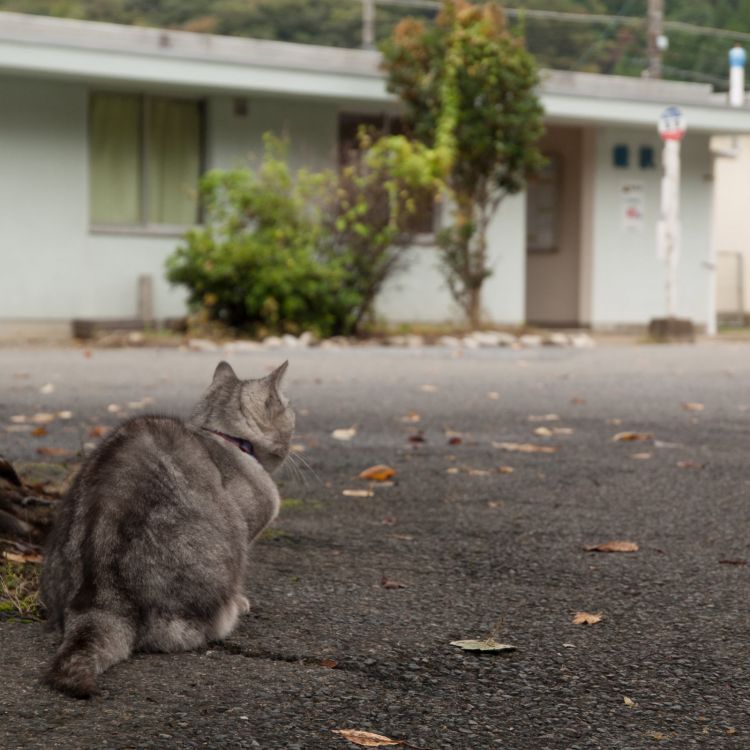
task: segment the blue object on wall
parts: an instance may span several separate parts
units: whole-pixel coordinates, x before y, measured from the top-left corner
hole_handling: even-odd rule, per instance
[[[624,144],[618,144],[613,147],[613,166],[620,168],[627,168],[629,165],[629,147]]]
[[[641,146],[639,150],[639,164],[642,169],[650,169],[655,167],[654,150],[652,146]]]

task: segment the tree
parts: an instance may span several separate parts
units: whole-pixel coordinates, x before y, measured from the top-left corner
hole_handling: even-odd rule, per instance
[[[537,143],[543,131],[543,110],[534,90],[539,80],[534,58],[525,50],[521,39],[508,32],[501,9],[493,1],[477,6],[463,0],[445,0],[434,25],[408,18],[398,24],[391,39],[382,46],[389,90],[403,99],[415,136],[429,147],[451,152],[446,160],[446,180],[453,205],[451,224],[437,235],[448,287],[473,327],[479,326],[481,318],[481,287],[492,272],[488,258],[487,229],[504,198],[523,189],[527,180],[545,164]]]

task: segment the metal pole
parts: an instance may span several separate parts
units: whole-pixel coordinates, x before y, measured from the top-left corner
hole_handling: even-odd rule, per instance
[[[375,0],[362,0],[362,49],[375,49]]]
[[[659,41],[663,33],[663,8],[664,4],[663,0],[648,0],[648,14],[647,18],[648,26],[648,59],[649,61],[647,73],[649,78],[660,79],[662,76],[662,71],[661,50],[659,45]]]

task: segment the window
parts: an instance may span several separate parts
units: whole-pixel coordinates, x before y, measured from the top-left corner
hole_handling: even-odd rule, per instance
[[[90,97],[90,216],[92,225],[119,225],[148,227],[154,225],[186,226],[198,221],[198,180],[202,170],[203,106],[196,100],[98,92]]]
[[[338,139],[339,153],[339,165],[343,166],[352,158],[352,154],[358,145],[358,135],[360,127],[364,127],[373,132],[378,136],[406,134],[406,125],[400,117],[384,114],[369,114],[341,113],[339,117],[339,135]],[[432,234],[435,230],[435,211],[434,198],[430,193],[416,198],[416,209],[414,214],[408,222],[409,228],[418,234]]]
[[[559,229],[560,219],[559,214],[562,172],[561,156],[557,154],[545,154],[547,163],[540,173],[528,183],[526,195],[526,244],[528,253],[551,253],[559,250]]]

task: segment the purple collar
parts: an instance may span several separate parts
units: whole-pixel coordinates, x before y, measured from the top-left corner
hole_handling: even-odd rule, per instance
[[[253,445],[250,441],[243,438],[235,437],[216,430],[214,430],[207,428],[203,428],[207,431],[217,435],[229,442],[235,445],[243,452],[257,459]]]

